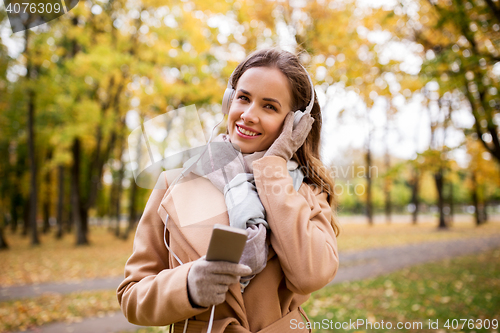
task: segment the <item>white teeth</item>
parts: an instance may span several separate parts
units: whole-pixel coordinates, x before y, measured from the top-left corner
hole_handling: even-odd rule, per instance
[[[239,131],[244,134],[247,135],[252,136],[254,136],[259,135],[257,133],[253,132],[251,132],[242,128],[238,126]]]

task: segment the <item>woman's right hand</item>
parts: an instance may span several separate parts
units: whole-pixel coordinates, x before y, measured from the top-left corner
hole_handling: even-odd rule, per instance
[[[187,279],[188,287],[188,294],[192,302],[196,305],[203,307],[208,307],[211,305],[215,305],[225,302],[226,294],[231,284],[239,283],[240,277],[250,275],[252,272],[251,268],[242,264],[238,264],[222,261],[207,261],[204,256],[193,263],[189,271]]]
[[[293,126],[295,114],[292,110],[287,115],[284,121],[282,132],[269,148],[266,152],[264,156],[279,156],[288,161],[292,158],[294,153],[303,145],[312,128],[312,125],[315,120],[310,114],[304,114],[299,121],[295,129]]]

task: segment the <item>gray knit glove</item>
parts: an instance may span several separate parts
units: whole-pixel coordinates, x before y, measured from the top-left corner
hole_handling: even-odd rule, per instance
[[[283,129],[279,137],[274,142],[267,151],[264,156],[279,156],[288,161],[292,158],[293,154],[303,145],[312,127],[314,119],[310,114],[305,114],[298,123],[295,129],[293,129],[294,116],[294,112],[290,111],[286,117],[284,122]]]
[[[224,302],[230,285],[234,284],[239,282],[241,276],[246,276],[251,274],[252,270],[247,265],[238,264],[222,261],[207,261],[204,256],[194,262],[189,271],[187,278],[188,294],[190,299],[195,305],[203,307],[208,307],[212,305],[216,305]]]
[[[266,243],[266,236],[267,230],[263,224],[250,225],[246,229],[248,233],[248,238],[246,242],[245,247],[239,262],[251,268],[252,272],[250,276],[242,276],[240,281],[243,282],[251,280],[254,276],[262,271],[265,267],[267,263],[267,258],[269,249]]]

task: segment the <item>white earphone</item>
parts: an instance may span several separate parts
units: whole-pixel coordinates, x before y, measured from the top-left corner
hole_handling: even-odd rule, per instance
[[[306,114],[310,114],[314,104],[315,94],[314,86],[311,78],[309,74],[305,68],[301,65],[308,77],[310,83],[311,89],[311,99],[309,103],[304,111],[300,110],[295,111],[294,116],[294,121],[293,128],[295,128],[302,117],[302,116]],[[222,104],[222,113],[226,115],[229,113],[230,107],[236,91],[232,86],[229,81],[223,97]]]

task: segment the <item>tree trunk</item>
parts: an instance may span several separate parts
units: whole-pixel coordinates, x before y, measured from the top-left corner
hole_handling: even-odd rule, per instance
[[[46,200],[43,205],[43,220],[42,233],[45,234],[49,232],[50,228],[50,206],[48,202]]]
[[[118,238],[120,235],[120,226],[121,204],[121,200],[123,189],[123,183],[125,171],[125,162],[123,161],[123,157],[125,149],[125,139],[123,136],[120,141],[121,141],[119,154],[120,164],[120,168],[118,172],[118,178],[117,197],[116,206],[117,228],[115,234]]]
[[[109,159],[110,153],[115,145],[117,135],[117,131],[116,129],[111,132],[109,141],[103,152],[101,152],[102,134],[101,126],[99,125],[96,136],[96,147],[94,152],[91,156],[91,159],[86,178],[88,180],[86,184],[87,185],[86,192],[88,195],[85,199],[80,201],[81,213],[81,220],[83,224],[83,229],[88,230],[88,212],[95,204],[97,196],[97,192],[101,187],[102,174],[105,161]],[[123,89],[125,80],[122,80],[114,96],[114,105],[117,117],[119,114],[119,107],[118,109],[119,97]],[[110,81],[109,94],[110,96],[108,101],[103,105],[101,105],[101,109],[104,119],[105,112],[112,104],[112,100],[111,95],[113,95],[111,89],[114,84],[114,77]],[[124,117],[121,122],[123,127],[125,123],[125,118]]]
[[[82,209],[80,213],[82,225],[83,234],[85,235],[85,245],[89,245],[90,243],[88,240],[89,222],[89,216],[88,214],[89,210],[87,209]]]
[[[4,220],[1,222],[0,223],[0,250],[5,250],[9,248],[9,247],[6,241],[4,234],[5,221],[5,217],[3,215]]]
[[[63,234],[63,230],[64,202],[64,173],[65,169],[63,164],[62,166],[62,164],[58,166],[58,194],[57,217],[57,231],[55,236],[57,239],[61,239]]]
[[[488,201],[485,184],[482,184],[481,189],[483,201],[482,199],[482,211],[481,209],[482,214],[482,218],[481,220],[483,224],[487,222],[488,221],[487,206]]]
[[[22,197],[17,189],[17,187],[16,186],[13,190],[14,192],[11,198],[11,204],[10,209],[11,219],[10,224],[11,232],[14,233],[17,231],[18,223],[19,222],[18,209],[19,206],[22,206]]]
[[[128,226],[122,238],[127,239],[129,234],[133,229],[137,220],[136,201],[138,187],[135,181],[133,172],[131,176],[130,189],[130,196],[129,217]],[[140,160],[141,149],[141,145],[138,143],[136,151],[137,160]],[[141,116],[142,119],[142,113]]]
[[[30,198],[29,198],[25,200],[23,208],[24,208],[23,221],[23,225],[22,236],[28,236],[28,233],[30,229],[30,204]]]
[[[94,207],[97,196],[97,191],[100,189],[103,169],[105,163],[109,158],[111,152],[114,148],[117,137],[117,131],[120,129],[114,129],[111,133],[107,144],[101,153],[102,139],[102,129],[99,124],[96,134],[96,148],[91,158],[87,179],[89,180],[87,190],[88,198],[84,206],[87,210]],[[104,119],[107,110],[112,106],[113,106],[117,117],[120,117],[119,106],[119,99],[124,87],[125,77],[118,86],[116,92],[113,97],[112,90],[115,83],[114,77],[110,78],[109,91],[109,99],[101,107],[102,118]],[[120,122],[122,128],[125,124],[125,117]]]
[[[9,248],[8,244],[7,243],[3,234],[3,228],[0,228],[0,250],[5,250]]]
[[[452,182],[451,181],[449,185],[450,191],[448,198],[449,208],[449,212],[447,221],[447,225],[450,226],[453,224],[454,216],[454,186]]]
[[[439,221],[438,228],[443,229],[447,227],[445,220],[444,209],[443,185],[444,181],[443,176],[443,171],[441,167],[434,175],[435,182],[438,195],[438,203],[439,217]]]
[[[132,174],[130,185],[130,200],[129,215],[128,226],[125,231],[123,235],[123,239],[128,239],[129,234],[133,229],[137,220],[136,204],[137,190],[137,186],[134,178]]]
[[[365,159],[366,157],[366,167],[367,173],[366,171],[367,187],[367,193],[366,212],[369,225],[373,225],[373,211],[371,187],[372,187],[372,181],[370,173],[371,159],[371,152],[368,144],[368,150],[367,148]]]
[[[412,222],[415,226],[416,225],[418,221],[419,203],[419,180],[420,178],[418,169],[415,167],[413,170],[413,178],[412,193],[412,197],[411,201],[414,206],[414,209],[412,213]]]
[[[51,192],[51,171],[48,171],[46,175],[45,174],[46,192],[43,201],[44,201],[43,206],[43,225],[42,232],[45,234],[49,232],[50,228],[50,205],[52,193]],[[52,157],[51,158],[52,153],[50,150],[48,156],[47,160],[49,161]]]
[[[37,172],[35,156],[34,145],[35,140],[34,135],[34,92],[30,90],[29,97],[29,118],[28,122],[29,142],[30,168],[31,177],[30,186],[30,207],[29,224],[31,228],[31,244],[36,245],[41,244],[38,237],[37,222],[37,183],[36,174]]]
[[[114,207],[113,212],[114,210],[114,218],[116,222],[115,225],[114,235],[118,238],[120,237],[120,213],[121,207],[120,202],[120,198],[122,190],[122,187],[120,183],[124,180],[122,178],[121,180],[119,175],[117,175],[116,183],[116,189]]]
[[[488,203],[485,198],[483,205],[482,214],[482,223],[487,223],[488,219],[487,209]]]
[[[117,226],[118,222],[116,219],[116,207],[117,207],[116,203],[118,195],[118,193],[117,195],[118,189],[117,178],[115,170],[111,167],[112,178],[111,191],[109,201],[109,212],[110,222],[108,225],[108,231],[111,232],[115,231],[119,228]]]
[[[37,173],[34,143],[35,145],[34,126],[35,102],[35,93],[32,88],[28,88],[28,145],[29,149],[30,171],[31,176],[30,185],[30,207],[29,224],[31,227],[31,244],[36,245],[41,244],[38,237],[37,222]],[[27,58],[27,73],[26,77],[30,82],[32,74],[31,59],[30,53],[28,48],[29,44],[29,28],[25,32],[25,54]]]
[[[477,182],[476,173],[474,170],[471,175],[472,185],[472,192],[471,194],[474,207],[474,211],[476,223],[476,227],[482,224],[482,217],[479,206],[478,191],[478,186]]]
[[[389,175],[390,165],[390,156],[387,147],[387,150],[385,156],[385,163],[386,175],[384,181],[385,206],[385,210],[386,222],[390,224],[391,222],[392,205],[391,204],[391,179]]]
[[[66,229],[68,234],[72,233],[73,226],[76,222],[75,221],[80,219],[79,213],[80,201],[80,188],[75,188],[75,180],[78,181],[79,180],[79,143],[79,139],[75,137],[73,144],[73,165],[70,169],[70,197],[68,209],[67,214],[67,222]],[[78,42],[76,37],[73,37],[68,46],[67,58],[71,59],[75,58],[80,49]],[[71,19],[71,23],[73,27],[77,27],[79,22],[77,16],[75,16]],[[75,163],[75,152],[78,152],[78,161]],[[77,237],[77,244],[78,242],[78,235]],[[75,167],[76,169],[76,175],[75,172]]]
[[[11,212],[10,228],[12,233],[16,233],[17,231],[18,222],[17,207],[12,207]]]
[[[26,149],[21,149],[20,145],[18,145],[18,149],[16,151],[16,159],[15,164],[14,177],[11,181],[17,186],[13,186],[13,194],[11,198],[11,230],[14,234],[19,227],[23,228],[22,232],[24,232],[24,228],[21,222],[28,221],[28,219],[24,217],[23,213],[26,212],[26,202],[28,199],[22,195],[22,194],[18,185],[20,181],[24,172],[29,168],[29,162]]]
[[[75,138],[73,145],[73,157],[72,178],[73,188],[72,186],[73,194],[72,192],[73,219],[76,226],[76,245],[88,245],[86,222],[84,214],[85,209],[81,209],[80,188],[80,180],[79,182],[80,170],[79,166],[80,164],[80,142],[79,138]]]
[[[71,234],[72,232],[73,227],[75,223],[74,217],[75,211],[73,204],[73,194],[75,191],[74,187],[75,185],[73,181],[73,171],[71,167],[70,172],[70,197],[67,215],[66,233]]]

